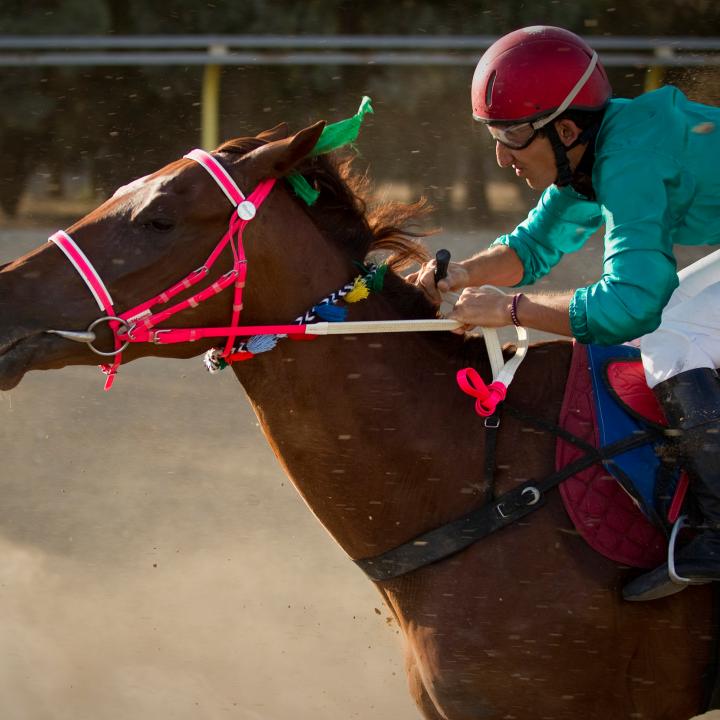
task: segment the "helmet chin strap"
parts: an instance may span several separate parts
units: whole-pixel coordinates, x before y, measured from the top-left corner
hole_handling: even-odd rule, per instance
[[[550,123],[545,128],[546,135],[550,141],[554,153],[557,170],[557,176],[554,183],[559,187],[567,186],[571,183],[573,176],[573,171],[572,171],[567,153],[568,148],[562,143],[554,123]]]
[[[601,118],[581,131],[577,138],[569,146],[565,146],[561,140],[554,124],[548,125],[545,130],[546,134],[550,141],[555,157],[558,172],[556,177],[555,184],[560,187],[571,184],[574,177],[574,171],[571,167],[567,153],[572,149],[578,146],[587,144],[595,138],[599,130],[601,123]]]

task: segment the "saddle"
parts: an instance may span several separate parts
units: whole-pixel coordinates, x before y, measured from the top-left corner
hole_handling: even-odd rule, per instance
[[[646,382],[638,349],[628,346],[587,346],[575,343],[559,424],[562,428],[596,448],[604,447],[636,433],[654,429],[649,442],[575,474],[559,486],[565,507],[577,530],[591,547],[609,559],[630,567],[653,568],[665,560],[669,531],[679,514],[687,488],[687,476],[677,471],[672,447],[663,431],[667,424],[662,411]],[[556,449],[556,466],[559,470],[583,455],[583,450],[559,437]]]

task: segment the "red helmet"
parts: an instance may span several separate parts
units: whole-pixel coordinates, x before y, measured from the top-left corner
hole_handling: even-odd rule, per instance
[[[602,108],[611,97],[611,89],[605,70],[597,59],[597,55],[586,42],[572,32],[552,26],[531,26],[514,31],[497,40],[483,55],[475,70],[471,92],[473,116],[478,122],[497,123],[531,121],[550,114],[555,117],[569,108],[591,110]]]

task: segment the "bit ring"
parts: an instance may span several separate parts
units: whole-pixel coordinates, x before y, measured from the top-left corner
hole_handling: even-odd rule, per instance
[[[88,332],[92,332],[95,327],[101,323],[115,321],[119,322],[121,327],[119,329],[125,332],[130,328],[123,319],[115,316],[107,316],[105,317],[101,317],[91,323],[88,327]],[[130,342],[128,339],[121,347],[109,352],[102,351],[95,347],[91,341],[87,342],[87,344],[92,351],[97,354],[104,357],[112,357],[120,354],[129,346]],[[114,335],[117,336],[117,331],[114,331]]]

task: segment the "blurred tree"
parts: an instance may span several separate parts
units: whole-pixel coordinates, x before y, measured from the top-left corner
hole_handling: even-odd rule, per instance
[[[63,113],[57,111],[62,103],[63,86],[78,75],[78,69],[36,68],[9,68],[0,73],[0,93],[13,101],[0,104],[0,147],[4,161],[0,173],[0,205],[8,215],[14,215],[27,178],[37,163],[44,160],[57,185],[66,149],[53,141],[53,135],[64,123]],[[39,0],[30,4],[19,0],[5,0],[0,7],[0,33],[8,35],[47,34],[73,34],[80,26],[87,32],[100,34],[108,31],[108,18],[104,2],[81,0]]]

